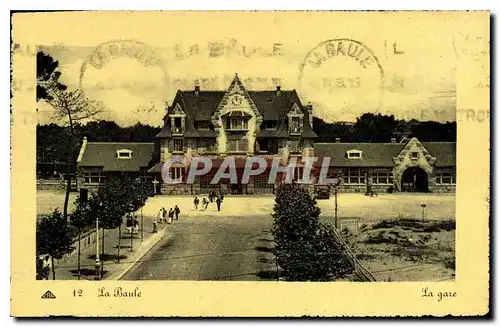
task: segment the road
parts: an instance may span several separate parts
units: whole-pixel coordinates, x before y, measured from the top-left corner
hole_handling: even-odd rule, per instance
[[[270,230],[272,226],[272,219],[269,215],[263,216],[235,216],[229,217],[206,215],[198,217],[191,215],[185,218],[181,217],[171,225],[168,235],[159,242],[130,270],[123,276],[122,280],[236,280],[241,281],[276,280],[274,255],[270,252],[273,246]]]

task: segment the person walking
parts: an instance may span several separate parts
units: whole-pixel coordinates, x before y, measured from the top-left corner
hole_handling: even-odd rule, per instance
[[[207,207],[208,207],[209,201],[205,198],[203,198],[202,204],[205,211],[206,211]]]
[[[180,212],[180,210],[178,206],[176,205],[175,204],[174,212],[175,216],[175,220],[178,220]]]
[[[134,215],[134,219],[133,221],[134,227],[133,225],[134,229],[134,233],[137,234],[139,233],[139,221],[137,215]]]
[[[173,208],[170,208],[168,215],[168,224],[172,224],[174,213],[174,212]]]
[[[196,212],[198,210],[199,200],[197,196],[195,196],[194,203],[195,208]]]
[[[132,216],[129,214],[127,214],[126,225],[127,230],[131,235],[133,231],[133,223]]]
[[[217,210],[220,211],[222,201],[220,197],[217,197],[216,202],[217,206]]]
[[[163,207],[161,210],[161,216],[160,223],[165,223],[167,219],[167,212],[165,208]]]
[[[156,217],[153,221],[153,229],[152,233],[157,233],[157,222]]]

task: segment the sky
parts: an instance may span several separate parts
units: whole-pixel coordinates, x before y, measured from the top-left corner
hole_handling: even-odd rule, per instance
[[[60,62],[61,80],[72,89],[81,88],[90,99],[102,101],[107,110],[98,118],[115,120],[122,125],[130,125],[139,122],[159,126],[167,105],[172,102],[177,89],[192,90],[197,83],[203,90],[225,90],[236,72],[248,90],[274,89],[278,84],[283,89],[296,89],[303,104],[312,103],[316,116],[328,121],[353,121],[364,112],[392,114],[401,119],[449,121],[455,120],[457,62],[460,58],[460,35],[455,29],[460,23],[460,19],[442,16],[398,15],[351,15],[335,13],[331,16],[304,13],[300,16],[274,13],[263,14],[242,13],[230,16],[198,13],[148,16],[137,14],[126,17],[122,15],[67,14],[58,16],[54,23],[71,31],[71,35],[54,33],[40,40],[39,47]],[[41,124],[51,122],[51,108],[40,102],[38,119]],[[357,59],[344,53],[350,48],[362,51]],[[53,13],[36,17],[42,22],[54,17]],[[363,56],[371,56],[369,66],[363,67]]]

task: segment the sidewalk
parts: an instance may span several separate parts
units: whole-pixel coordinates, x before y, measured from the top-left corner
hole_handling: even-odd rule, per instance
[[[104,255],[100,254],[100,259],[103,263],[104,275],[102,279],[118,279],[129,269],[164,236],[168,233],[168,224],[157,224],[157,233],[153,233],[153,215],[143,215],[143,239],[141,242],[141,232],[140,225],[138,232],[131,241],[131,236],[126,227],[126,221],[125,217],[121,228],[122,236],[120,250],[120,261],[118,264],[118,241],[119,229],[110,230],[106,230],[105,241]],[[94,280],[95,274],[95,259],[96,249],[95,244],[82,250],[81,255],[80,266],[81,280]],[[55,269],[56,280],[77,280],[78,257],[76,253],[68,259],[59,263]],[[99,232],[99,251],[101,251],[102,229]],[[140,222],[140,211],[138,215]],[[133,251],[130,250],[133,245]],[[50,279],[53,277],[51,273]]]

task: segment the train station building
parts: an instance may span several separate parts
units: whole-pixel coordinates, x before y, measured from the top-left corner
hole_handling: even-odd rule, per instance
[[[80,188],[95,189],[111,174],[126,172],[149,182],[158,194],[205,194],[212,189],[220,190],[228,194],[274,194],[277,183],[269,183],[269,169],[249,178],[249,183],[242,183],[241,179],[247,158],[258,156],[269,162],[279,157],[280,165],[287,166],[291,160],[298,162],[293,171],[293,179],[300,182],[304,167],[302,163],[305,157],[318,157],[318,163],[329,157],[328,177],[340,177],[339,192],[366,192],[372,190],[379,193],[399,191],[412,192],[454,192],[456,181],[456,144],[452,142],[421,142],[415,138],[398,140],[394,139],[387,143],[344,143],[338,139],[333,143],[317,143],[313,123],[313,107],[309,104],[303,104],[295,90],[282,90],[279,86],[271,90],[257,91],[247,90],[236,74],[227,90],[211,91],[201,90],[197,85],[191,90],[179,90],[163,119],[163,127],[153,143],[102,143],[84,139],[78,159],[78,184]],[[191,160],[196,157],[210,158],[212,165],[211,170],[195,179],[193,183],[164,183],[162,176],[164,163],[173,158],[179,158],[178,163],[171,165],[167,174],[174,179],[185,181]],[[226,157],[233,157],[238,177],[237,182],[222,179],[216,184],[209,183]],[[322,186],[314,183],[321,167],[316,164],[312,170],[313,182],[310,189]]]

